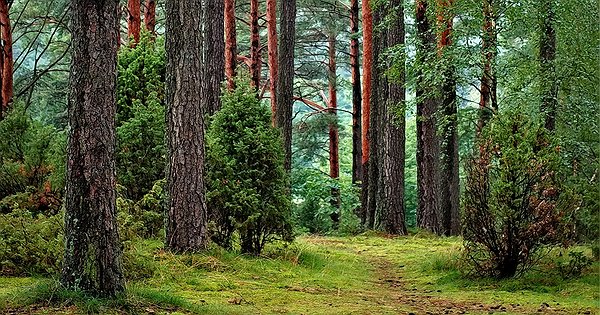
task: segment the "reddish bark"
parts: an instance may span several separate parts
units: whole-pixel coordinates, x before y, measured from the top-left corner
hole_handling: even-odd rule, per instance
[[[146,30],[155,35],[156,35],[156,30],[155,32],[156,24],[156,1],[154,0],[146,0],[145,7],[145,14],[144,18],[145,26]]]
[[[234,80],[236,75],[237,57],[237,36],[236,29],[235,6],[235,0],[225,0],[225,10],[224,14],[225,28],[225,75],[227,79],[227,86],[229,90],[234,90]]]
[[[272,113],[272,122],[273,126],[276,126],[276,113],[277,109],[276,98],[276,89],[278,77],[278,56],[277,51],[278,47],[277,30],[277,23],[276,0],[267,0],[266,18],[267,22],[268,42],[268,58],[270,81],[270,97]]]
[[[259,4],[258,0],[250,0],[250,38],[251,42],[250,45],[250,50],[251,68],[250,66],[251,81],[256,90],[260,89],[261,73],[261,62],[260,45],[259,12]]]
[[[140,0],[128,0],[128,37],[133,39],[132,46],[138,43],[140,39],[141,23],[141,4]]]
[[[359,0],[351,0],[350,16],[351,30],[350,55],[352,91],[353,121],[352,120],[353,147],[352,182],[356,184],[361,181],[362,175],[362,132],[361,128],[362,104],[361,80],[360,75],[360,51],[358,35],[359,29]]]
[[[446,53],[452,44],[453,20],[453,15],[452,10],[453,0],[438,0],[437,3],[438,10],[437,14],[438,26],[441,31],[438,36],[438,41],[437,45],[439,58],[445,59],[443,70],[444,71],[443,80],[441,88],[441,113],[443,117],[440,122],[441,137],[440,146],[441,155],[440,190],[440,205],[442,232],[446,235],[456,235],[460,234],[460,227],[459,208],[460,204],[459,181],[459,171],[457,111],[457,104],[456,83],[454,65],[451,54]]]
[[[362,170],[363,174],[362,179],[362,211],[361,220],[363,224],[367,222],[368,194],[369,159],[370,149],[369,145],[370,137],[370,110],[371,91],[372,87],[371,85],[373,66],[373,17],[369,0],[363,0],[362,4],[363,30],[363,76],[362,111]]]
[[[2,73],[2,85],[1,89],[2,99],[2,106],[4,113],[8,110],[13,98],[13,54],[12,31],[9,13],[9,5],[7,0],[0,0],[0,26],[1,30],[0,34],[3,45],[2,55],[3,59],[3,63],[1,71]]]
[[[362,105],[362,160],[363,166],[368,163],[369,153],[369,137],[368,137],[370,121],[369,117],[370,113],[371,83],[373,62],[372,57],[373,59],[373,18],[369,0],[363,0],[362,4],[363,30],[363,82]]]
[[[329,59],[328,70],[329,94],[329,100],[328,105],[329,113],[335,117],[337,116],[337,75],[336,52],[336,38],[335,34],[330,34],[328,37]],[[340,175],[339,152],[339,133],[337,124],[337,120],[329,124],[329,155],[330,177],[335,180],[338,180]],[[331,189],[332,196],[331,203],[334,208],[339,209],[341,205],[340,194],[339,188],[335,187]],[[334,228],[338,228],[340,215],[338,209],[330,215],[333,222]]]

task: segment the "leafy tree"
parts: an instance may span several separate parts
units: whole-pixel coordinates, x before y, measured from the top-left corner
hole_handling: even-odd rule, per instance
[[[208,198],[216,228],[214,239],[217,243],[225,247],[231,247],[232,235],[236,230],[240,235],[242,252],[259,256],[266,243],[276,238],[291,240],[292,236],[291,221],[291,206],[288,191],[289,180],[284,169],[284,152],[280,132],[271,126],[271,117],[268,109],[259,102],[248,80],[239,80],[234,91],[226,93],[222,100],[224,106],[214,117],[207,133],[208,153],[208,180],[209,187]]]

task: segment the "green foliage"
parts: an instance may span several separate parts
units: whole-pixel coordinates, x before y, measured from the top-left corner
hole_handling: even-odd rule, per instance
[[[13,276],[22,275],[50,275],[58,273],[61,267],[63,255],[63,248],[62,214],[47,216],[40,214],[36,215],[24,210],[15,210],[9,214],[0,214],[0,274]]]
[[[556,245],[568,241],[568,220],[573,210],[573,201],[564,192],[564,188],[557,175],[560,163],[559,149],[551,142],[546,131],[539,123],[518,113],[501,114],[489,124],[480,142],[481,149],[479,155],[473,158],[467,165],[468,176],[464,195],[464,237],[467,257],[477,273],[501,278],[513,276],[526,270],[531,266],[540,248],[545,245]]]
[[[357,188],[352,185],[350,178],[344,176],[336,181],[320,171],[312,168],[298,168],[293,171],[293,182],[292,193],[294,197],[294,218],[295,228],[300,232],[307,232],[313,234],[326,234],[330,233],[345,234],[358,234],[361,230],[360,221],[355,212],[360,206],[359,193]],[[335,208],[332,204],[331,188],[336,188],[340,189],[341,205],[340,209]],[[340,225],[337,230],[333,230],[331,214],[335,212],[340,212]]]
[[[165,53],[161,37],[155,40],[148,33],[144,33],[139,44],[134,47],[123,47],[119,53],[118,74],[118,89],[117,130],[118,143],[117,158],[117,173],[119,183],[127,188],[127,197],[137,201],[151,189],[154,182],[164,177],[164,172],[166,160],[165,135],[165,89],[164,85],[165,75]]]
[[[35,213],[57,213],[60,206],[60,198],[62,194],[65,182],[65,155],[66,137],[64,132],[60,132],[51,126],[45,126],[31,119],[21,107],[16,107],[0,123],[0,132],[3,136],[0,140],[0,159],[3,163],[0,167],[0,212],[7,213],[14,209],[20,209],[29,210]]]
[[[563,278],[573,278],[580,277],[585,270],[593,264],[593,260],[587,256],[581,251],[572,251],[568,253],[569,258],[568,262],[558,262],[558,270]]]
[[[233,232],[238,231],[241,240],[243,252],[258,255],[266,243],[277,237],[286,240],[291,240],[291,206],[289,196],[289,179],[283,167],[284,155],[280,132],[271,126],[271,118],[268,109],[261,105],[247,80],[239,80],[235,92],[225,92],[222,109],[214,116],[207,133],[208,187],[208,198],[216,228],[214,240],[224,247],[230,247]]]
[[[123,240],[132,240],[138,238],[157,238],[163,236],[164,214],[164,203],[166,196],[164,189],[166,182],[164,179],[155,182],[152,189],[138,201],[134,201],[126,198],[123,193],[124,188],[120,186],[117,200],[118,218],[121,229],[120,233]]]

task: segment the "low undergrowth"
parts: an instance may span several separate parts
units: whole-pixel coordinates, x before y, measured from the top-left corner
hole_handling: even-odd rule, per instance
[[[135,272],[138,276],[128,282],[127,295],[111,301],[91,298],[79,293],[62,291],[55,280],[44,278],[0,278],[0,312],[35,314],[325,314],[385,314],[439,312],[468,312],[472,314],[484,314],[505,308],[507,313],[520,314],[538,313],[539,308],[545,313],[597,313],[600,309],[600,266],[597,261],[583,270],[580,276],[564,277],[557,266],[561,264],[566,265],[572,257],[568,251],[554,251],[545,256],[535,269],[518,278],[501,280],[473,278],[463,270],[461,240],[457,238],[438,238],[424,234],[395,238],[371,234],[354,237],[303,237],[288,245],[283,243],[268,245],[260,257],[248,256],[214,247],[204,254],[174,255],[164,251],[159,240],[136,241],[131,246],[130,255],[137,263],[128,262],[128,273]],[[590,248],[581,246],[570,250],[591,257]]]

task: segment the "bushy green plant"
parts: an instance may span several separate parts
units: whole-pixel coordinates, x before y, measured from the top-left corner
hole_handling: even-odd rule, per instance
[[[468,176],[465,187],[464,206],[464,237],[467,257],[479,274],[502,278],[511,277],[531,266],[538,251],[544,246],[562,244],[568,239],[568,219],[572,210],[573,201],[565,198],[563,186],[557,175],[560,163],[559,149],[551,142],[547,132],[538,122],[519,113],[509,112],[500,115],[490,122],[479,142],[479,154],[471,159],[466,168]]]
[[[593,262],[593,260],[580,251],[572,251],[567,254],[569,258],[567,262],[563,261],[559,261],[557,266],[560,274],[564,279],[569,278],[578,277],[582,274],[584,270],[591,266]]]
[[[166,160],[166,150],[164,142],[165,134],[165,53],[161,38],[153,39],[148,33],[144,33],[139,43],[134,47],[125,46],[119,53],[118,80],[117,136],[118,140],[117,159],[117,173],[119,183],[125,187],[127,192],[127,198],[137,201],[150,191],[154,182],[164,177],[164,172]]]
[[[30,212],[22,210],[15,210],[9,214],[0,215],[0,274],[11,276],[38,275],[49,275],[59,273],[63,257],[63,223],[62,214],[47,216],[41,214],[35,215]]]
[[[230,247],[234,230],[239,233],[242,252],[256,255],[260,253],[266,243],[276,238],[291,240],[291,207],[289,193],[289,180],[284,168],[284,156],[282,140],[280,132],[271,126],[271,116],[269,110],[259,102],[256,94],[246,78],[237,81],[237,88],[231,92],[226,92],[222,99],[222,108],[213,118],[207,133],[208,181],[208,200],[215,226],[214,241],[225,247]]]
[[[132,240],[140,238],[157,238],[162,236],[164,221],[164,214],[163,207],[166,196],[164,189],[166,181],[163,179],[154,183],[152,190],[145,195],[138,201],[134,201],[126,198],[123,192],[125,188],[119,185],[117,202],[118,214],[118,219],[121,230],[120,234],[123,240]]]
[[[64,188],[66,137],[65,133],[57,130],[51,126],[44,126],[40,123],[31,119],[22,107],[16,106],[0,123],[0,132],[3,136],[0,140],[0,191],[0,212],[7,213],[15,209],[24,209],[37,213],[56,214],[60,206],[60,199]]]

